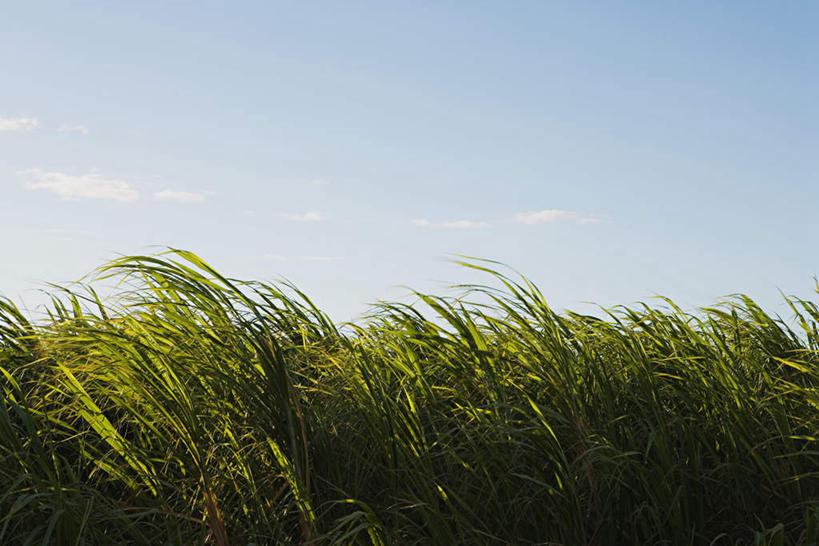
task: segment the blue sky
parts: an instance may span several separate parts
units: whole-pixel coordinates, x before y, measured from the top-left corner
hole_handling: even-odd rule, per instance
[[[449,254],[465,254],[501,260],[529,275],[557,307],[581,308],[584,300],[612,306],[666,294],[687,306],[708,305],[727,293],[744,292],[782,313],[778,291],[810,296],[819,267],[815,236],[819,231],[819,9],[815,3],[646,3],[447,2],[327,3],[219,2],[50,3],[6,2],[0,28],[0,293],[34,303],[43,281],[71,281],[118,254],[152,252],[164,244],[193,250],[230,275],[270,280],[285,277],[300,285],[337,319],[354,318],[372,301],[405,295],[402,284],[429,291],[477,277],[445,262]]]

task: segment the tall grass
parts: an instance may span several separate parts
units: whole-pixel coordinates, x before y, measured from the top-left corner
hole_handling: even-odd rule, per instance
[[[473,261],[463,265],[484,270],[494,287],[464,286],[457,298],[417,294],[417,304],[381,303],[362,323],[336,325],[295,287],[227,279],[190,252],[174,251],[164,255],[127,257],[104,266],[86,288],[55,289],[48,319],[32,323],[9,300],[0,302],[0,538],[2,544],[666,544],[817,544],[819,537],[819,311],[815,303],[789,298],[793,321],[770,316],[746,296],[691,315],[668,301],[659,306],[601,310],[602,317],[554,313],[534,284],[489,269],[493,264]],[[92,287],[98,282],[117,283],[115,297],[101,300]]]

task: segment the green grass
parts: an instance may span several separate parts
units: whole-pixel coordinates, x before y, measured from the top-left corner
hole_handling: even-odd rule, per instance
[[[174,251],[158,257],[126,257],[101,268],[89,285],[54,289],[49,319],[32,323],[9,301],[0,302],[0,539],[2,544],[586,544],[818,544],[819,524],[819,308],[809,301],[788,299],[794,320],[771,317],[746,296],[690,315],[666,300],[658,306],[601,310],[601,318],[552,311],[535,285],[488,269],[492,263],[471,261],[464,266],[485,270],[490,287],[462,286],[457,298],[417,294],[417,305],[382,303],[361,323],[336,325],[294,287],[226,279],[190,252]],[[92,288],[97,282],[116,283],[115,296],[102,302]]]

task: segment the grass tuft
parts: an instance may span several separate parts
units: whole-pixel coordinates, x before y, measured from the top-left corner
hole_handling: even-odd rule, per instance
[[[47,321],[32,322],[9,300],[0,300],[0,543],[5,544],[505,544],[818,544],[819,538],[819,307],[813,302],[787,297],[793,321],[770,316],[745,295],[691,314],[666,299],[660,306],[617,307],[597,316],[554,312],[534,283],[497,271],[498,263],[464,258],[461,265],[482,271],[493,286],[461,286],[456,298],[417,293],[417,304],[379,303],[361,323],[336,325],[295,286],[229,280],[191,252],[172,250],[162,255],[123,257],[100,268],[87,286],[55,287]],[[103,301],[92,288],[97,281],[115,282],[115,295]]]

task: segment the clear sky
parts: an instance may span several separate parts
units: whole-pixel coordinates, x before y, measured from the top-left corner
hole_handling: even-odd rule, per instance
[[[192,249],[231,276],[271,280],[286,277],[302,287],[337,319],[354,318],[371,301],[403,295],[402,284],[429,291],[476,277],[444,261],[451,253],[503,260],[531,277],[558,308],[578,308],[584,300],[611,306],[668,294],[686,306],[707,305],[732,292],[745,292],[781,313],[778,290],[810,297],[819,268],[819,4],[811,2],[565,2],[186,2],[3,2],[0,31],[0,293],[33,302],[43,281],[71,281],[118,254],[154,252],[160,244]]]

